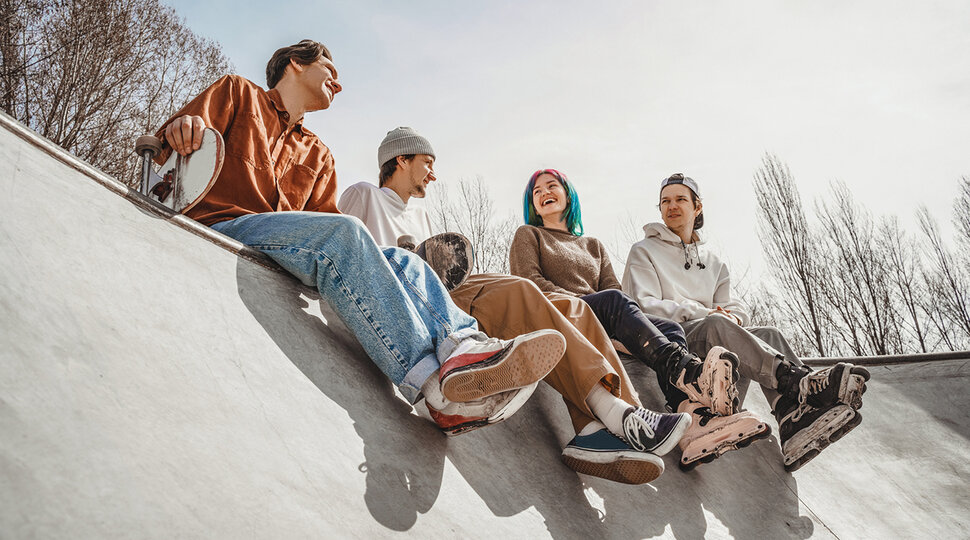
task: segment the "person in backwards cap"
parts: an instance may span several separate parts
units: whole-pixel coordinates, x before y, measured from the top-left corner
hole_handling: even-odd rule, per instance
[[[749,327],[750,320],[741,303],[732,296],[730,274],[726,265],[706,247],[701,230],[704,225],[703,205],[698,182],[678,172],[666,178],[660,183],[659,208],[663,222],[648,223],[643,228],[646,237],[631,247],[622,281],[622,289],[637,301],[644,312],[679,322],[686,333],[688,349],[702,356],[713,346],[720,345],[736,353],[740,361],[739,370],[742,375],[760,384],[779,426],[785,469],[794,471],[816,456],[821,450],[858,425],[862,419],[858,411],[869,373],[865,368],[844,363],[814,372],[802,364],[780,332],[775,327]]]

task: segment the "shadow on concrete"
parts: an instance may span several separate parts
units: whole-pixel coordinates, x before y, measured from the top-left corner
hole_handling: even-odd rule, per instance
[[[365,503],[374,520],[393,531],[407,531],[416,524],[419,515],[429,512],[441,494],[446,457],[494,516],[509,517],[525,512],[538,512],[553,538],[601,536],[613,538],[639,538],[670,533],[679,538],[697,538],[709,533],[707,511],[733,536],[749,536],[770,531],[800,538],[809,537],[815,528],[811,519],[800,515],[795,480],[781,472],[780,452],[773,437],[685,474],[677,468],[678,449],[666,458],[667,473],[652,485],[628,486],[576,474],[560,463],[561,448],[573,435],[561,397],[545,384],[521,412],[503,424],[446,439],[428,420],[415,414],[376,367],[316,291],[279,280],[265,280],[262,270],[242,259],[237,266],[238,293],[243,302],[281,351],[329,398],[347,412],[364,446],[365,461],[353,472],[366,475]],[[647,406],[659,410],[662,400],[651,371],[638,363],[627,366]],[[739,504],[757,514],[757,508],[773,508],[772,522],[783,526],[777,530],[751,521],[751,513],[739,510]]]
[[[671,530],[677,538],[696,538],[716,532],[707,529],[706,510],[732,537],[774,537],[809,538],[815,531],[815,524],[812,518],[801,513],[796,480],[784,471],[781,451],[777,437],[777,428],[763,395],[757,388],[751,388],[741,382],[743,406],[769,422],[773,430],[772,435],[745,448],[729,452],[710,463],[701,465],[689,472],[682,472],[677,465],[680,455],[679,449],[673,450],[666,459],[667,471],[658,485],[662,493],[675,500],[680,511],[672,513]],[[655,410],[663,410],[664,400],[654,372],[633,357],[623,356],[623,363],[644,405]],[[762,519],[752,519],[761,514]],[[763,511],[771,508],[770,514]]]

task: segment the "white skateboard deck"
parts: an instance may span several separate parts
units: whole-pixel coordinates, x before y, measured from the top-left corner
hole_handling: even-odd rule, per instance
[[[205,128],[200,148],[187,156],[183,156],[173,151],[169,158],[157,171],[151,171],[148,186],[149,197],[180,213],[185,213],[201,201],[209,191],[220,173],[224,160],[224,143],[221,134],[212,128]]]

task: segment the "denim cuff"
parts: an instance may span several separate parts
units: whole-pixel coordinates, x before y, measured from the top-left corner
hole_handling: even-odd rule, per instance
[[[438,370],[440,366],[435,354],[428,354],[422,358],[408,371],[399,387],[399,389],[406,399],[413,405],[421,398],[421,389],[427,379],[435,374]]]
[[[473,337],[479,340],[486,340],[487,336],[473,327],[469,328],[464,328],[448,335],[437,347],[437,356],[439,365],[443,365],[452,354],[459,343],[468,338]]]

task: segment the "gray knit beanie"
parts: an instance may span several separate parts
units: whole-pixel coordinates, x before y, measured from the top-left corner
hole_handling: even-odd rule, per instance
[[[423,154],[435,157],[434,152],[430,143],[427,139],[420,135],[413,129],[409,127],[400,127],[389,131],[381,143],[378,150],[378,167],[397,156],[415,154]]]

